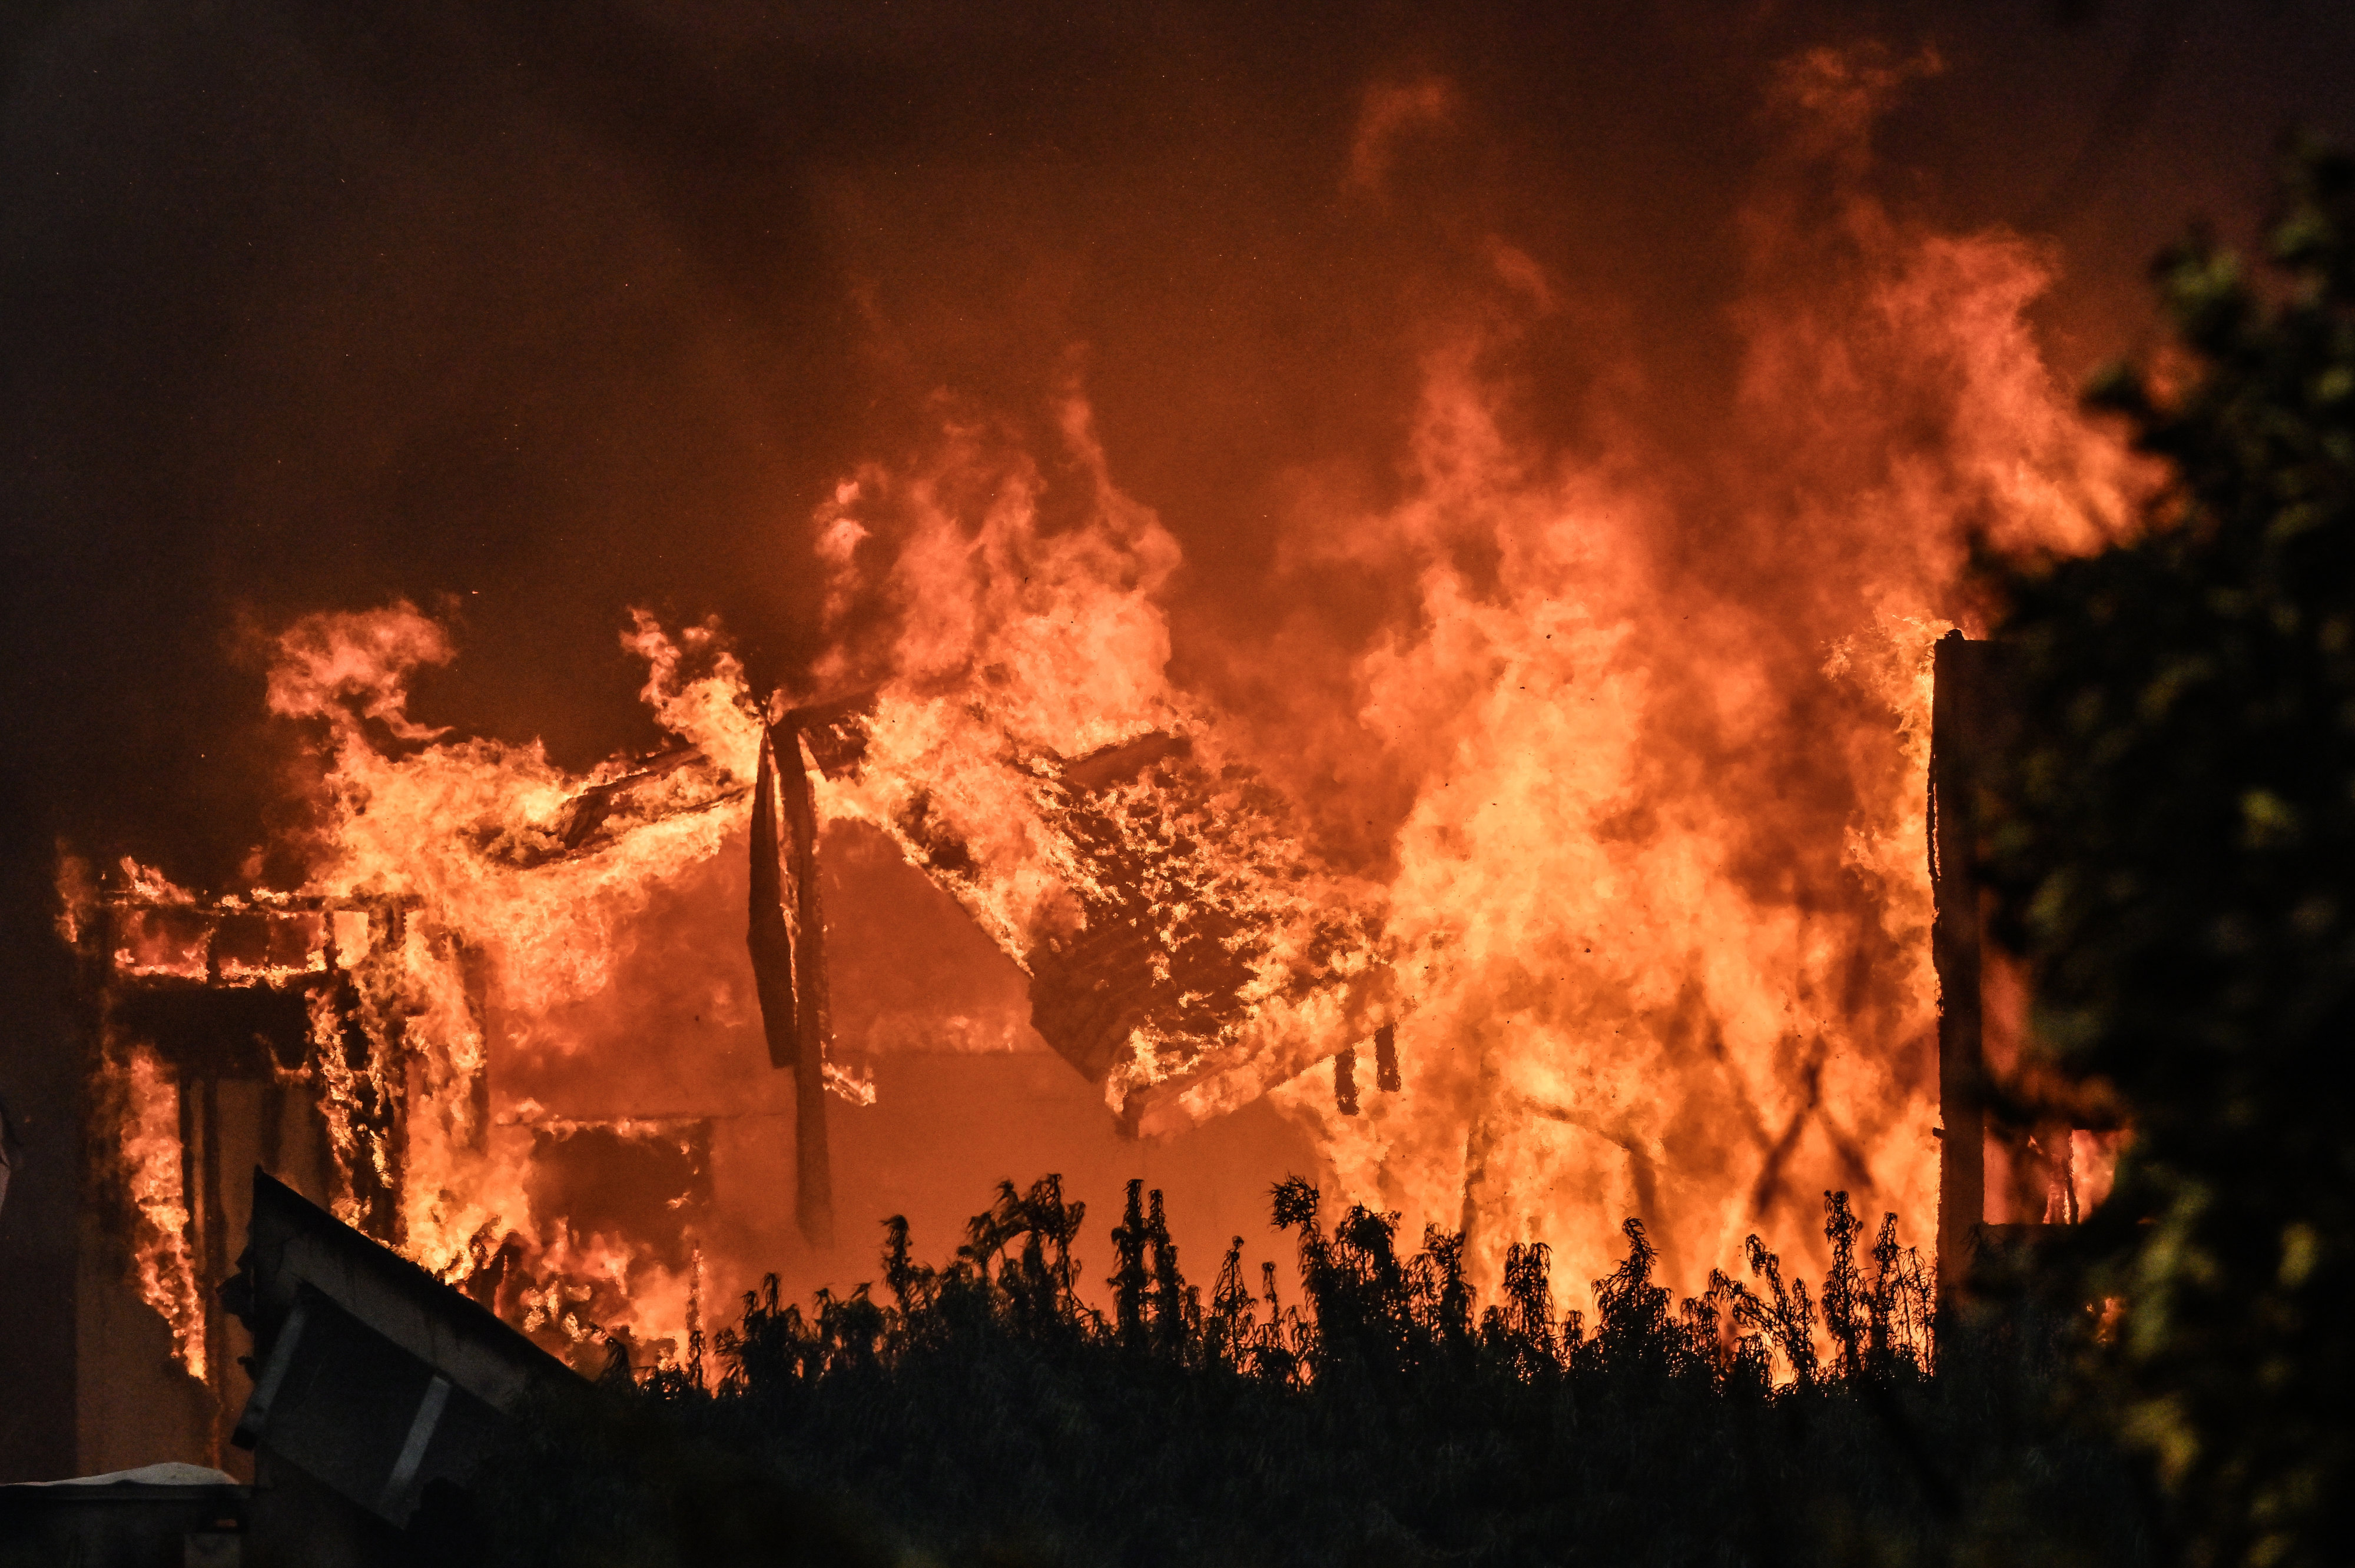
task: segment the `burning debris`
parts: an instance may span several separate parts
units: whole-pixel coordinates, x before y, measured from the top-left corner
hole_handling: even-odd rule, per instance
[[[1244,766],[1205,767],[1188,732],[1159,727],[1071,758],[988,731],[983,715],[887,699],[833,718],[826,776],[840,782],[839,807],[884,829],[910,861],[952,895],[1028,978],[1032,1026],[1082,1075],[1100,1086],[1125,1126],[1150,1137],[1228,1111],[1388,1025],[1396,1005],[1372,888],[1350,885],[1305,856],[1289,803]]]

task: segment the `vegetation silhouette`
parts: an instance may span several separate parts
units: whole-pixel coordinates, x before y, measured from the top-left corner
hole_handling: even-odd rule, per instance
[[[1084,1213],[1050,1175],[1022,1191],[1007,1181],[944,1266],[918,1263],[905,1220],[887,1221],[879,1300],[869,1287],[785,1304],[772,1276],[736,1323],[681,1364],[634,1371],[618,1347],[607,1377],[542,1407],[496,1464],[474,1515],[487,1562],[521,1564],[981,1563],[1172,1564],[2035,1563],[2153,1561],[2146,1503],[2118,1452],[2049,1416],[2072,1321],[2016,1314],[1944,1333],[1933,1364],[1931,1284],[1888,1215],[1870,1245],[1844,1192],[1825,1195],[1832,1265],[1817,1297],[1753,1238],[1743,1280],[1715,1272],[1701,1296],[1674,1301],[1640,1221],[1626,1221],[1627,1256],[1593,1288],[1593,1314],[1557,1308],[1544,1245],[1513,1246],[1495,1301],[1477,1307],[1457,1234],[1428,1228],[1412,1256],[1399,1252],[1396,1216],[1353,1205],[1327,1225],[1317,1189],[1295,1178],[1273,1189],[1272,1220],[1296,1245],[1296,1297],[1287,1304],[1270,1263],[1252,1287],[1237,1236],[1206,1298],[1182,1274],[1158,1194],[1129,1182],[1103,1312],[1083,1299],[1074,1245]]]
[[[2355,162],[2307,147],[2290,158],[2266,269],[2254,271],[2200,234],[2160,258],[2157,280],[2175,332],[2169,354],[2108,372],[2094,388],[2164,477],[2136,538],[2086,559],[1989,561],[2019,734],[1980,804],[1998,938],[2025,958],[2036,1002],[2033,1036],[2076,1090],[2112,1099],[2132,1129],[2111,1199],[2040,1266],[2055,1290],[2115,1306],[2111,1330],[2087,1342],[2081,1388],[2104,1418],[2149,1453],[2171,1499],[2169,1530],[2189,1563],[2281,1565],[2346,1563],[2355,1533],[2355,1348],[2342,1315],[2355,1282],[2355,1150],[2339,1064],[2355,1030]]]

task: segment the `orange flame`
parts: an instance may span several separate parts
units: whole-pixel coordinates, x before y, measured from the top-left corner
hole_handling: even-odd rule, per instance
[[[813,518],[829,641],[808,697],[874,691],[864,763],[818,784],[820,818],[871,825],[941,882],[1015,962],[1035,970],[1114,895],[1103,864],[1131,867],[1167,958],[1184,929],[1209,930],[1240,978],[1215,1030],[1136,1026],[1105,1082],[1116,1107],[1189,1085],[1163,1127],[1216,1114],[1263,1091],[1315,1136],[1347,1199],[1465,1230],[1475,1277],[1493,1281],[1511,1243],[1550,1241],[1572,1280],[1608,1271],[1625,1214],[1643,1216],[1673,1278],[1733,1266],[1751,1230],[1787,1254],[1817,1254],[1819,1192],[1837,1186],[1925,1228],[1934,1213],[1934,988],[1923,837],[1931,642],[1970,611],[1959,587],[1974,535],[2005,547],[2082,551],[2119,532],[2140,479],[2118,445],[2086,426],[2044,366],[2028,319],[2051,263],[2017,237],[1934,233],[1854,193],[1872,117],[1919,62],[1817,51],[1777,79],[1795,155],[1832,178],[1828,209],[1770,195],[1748,214],[1735,429],[1657,433],[1604,416],[1608,450],[1565,453],[1525,434],[1508,365],[1523,333],[1577,304],[1530,252],[1495,234],[1470,242],[1471,304],[1431,330],[1417,411],[1385,506],[1298,474],[1272,569],[1303,607],[1337,577],[1381,583],[1393,609],[1362,634],[1280,614],[1184,686],[1170,674],[1182,551],[1154,511],[1120,489],[1083,397],[1062,393],[1048,452],[977,420],[952,423],[919,460],[851,472]],[[644,1060],[634,1029],[757,1029],[750,991],[648,916],[715,891],[758,762],[763,711],[712,626],[668,631],[640,611],[623,640],[649,667],[643,698],[678,749],[575,777],[532,745],[453,738],[409,716],[408,677],[453,656],[442,629],[408,605],[304,619],[285,633],[267,692],[272,711],[317,726],[326,761],[326,824],[308,895],[403,913],[380,923],[338,912],[324,929],[358,996],[320,1001],[314,1047],[351,1218],[366,1186],[398,1192],[397,1245],[451,1279],[507,1270],[506,1307],[529,1328],[586,1344],[603,1328],[679,1347],[698,1317],[705,1237],[667,1252],[563,1209],[533,1150],[581,1121],[777,1116],[782,1088],[761,1069],[684,1086]],[[1433,79],[1369,94],[1346,188],[1377,207],[1403,143],[1456,121],[1456,90]],[[1346,1106],[1304,1065],[1389,1026],[1405,1086]],[[187,973],[186,895],[165,886],[116,962],[132,973]],[[1143,768],[1074,801],[1071,768],[1110,747],[1185,746],[1189,782]],[[534,1098],[570,1063],[617,1081],[594,1115]],[[1077,479],[1077,517],[1044,518],[1048,469]],[[1256,1054],[1251,1073],[1205,1075],[1218,1054]],[[621,994],[659,956],[659,997]],[[828,1082],[852,1100],[872,1091],[838,1065]],[[1074,851],[1082,810],[1104,857]]]
[[[118,1142],[114,1170],[124,1187],[132,1229],[130,1254],[139,1296],[170,1326],[174,1356],[191,1377],[203,1382],[208,1371],[205,1310],[189,1239],[190,1213],[184,1187],[179,1085],[174,1074],[150,1045],[136,1044],[104,1052],[97,1082],[98,1102],[106,1113],[101,1124]]]
[[[502,1255],[527,1282],[514,1292],[522,1317],[581,1344],[618,1330],[652,1343],[683,1342],[688,1289],[686,1271],[636,1256],[626,1238],[580,1233],[534,1202],[531,1126],[544,1118],[530,1100],[489,1093],[490,1020],[502,1026],[501,1046],[522,1061],[559,1059],[582,1048],[570,1020],[603,995],[636,937],[632,924],[666,883],[711,860],[737,821],[760,734],[738,667],[701,627],[670,639],[642,615],[623,641],[650,665],[645,697],[659,721],[693,750],[640,770],[620,762],[582,779],[551,766],[539,747],[450,740],[407,716],[406,682],[413,669],[451,656],[442,630],[406,604],[375,612],[306,617],[285,634],[268,689],[274,712],[319,724],[327,764],[326,831],[306,895],[400,912],[378,926],[349,908],[334,915],[333,939],[352,989],[314,993],[312,1053],[321,1107],[342,1177],[334,1202],[340,1218],[369,1225],[368,1192],[394,1193],[399,1207],[379,1235],[446,1279],[464,1279]],[[582,815],[582,800],[611,785],[620,791],[592,822]]]
[[[1093,501],[1084,525],[1051,532],[1038,522],[1036,461],[964,426],[908,474],[863,470],[816,518],[838,642],[829,678],[883,686],[870,769],[830,804],[887,828],[921,861],[920,822],[947,821],[975,859],[966,902],[1018,959],[1076,878],[1006,756],[1028,742],[1067,755],[1160,728],[1202,734],[1219,761],[1250,762],[1331,819],[1407,802],[1357,877],[1321,863],[1304,840],[1273,855],[1297,869],[1273,884],[1308,910],[1351,907],[1381,923],[1379,957],[1397,979],[1398,1046],[1410,1092],[1352,1114],[1313,1075],[1278,1092],[1317,1131],[1348,1196],[1467,1230],[1474,1269],[1492,1278],[1510,1242],[1550,1240],[1574,1278],[1607,1270],[1622,1214],[1643,1214],[1676,1274],[1728,1265],[1751,1229],[1808,1253],[1821,1190],[1839,1186],[1924,1226],[1934,1212],[1934,991],[1923,837],[1931,642],[1953,623],[1970,537],[2011,549],[2085,550],[2121,531],[2141,476],[2047,372],[2026,314],[2048,279],[2044,258],[2012,236],[1944,236],[1901,220],[1844,183],[1828,223],[1771,198],[1752,211],[1739,430],[1710,454],[1623,429],[1629,450],[1581,462],[1513,437],[1513,393],[1487,371],[1561,294],[1528,253],[1491,238],[1478,251],[1502,288],[1430,352],[1398,504],[1372,514],[1333,505],[1305,481],[1279,558],[1305,603],[1335,574],[1413,584],[1412,602],[1327,683],[1263,673],[1317,634],[1275,628],[1223,715],[1167,683],[1170,539],[1153,514],[1116,490],[1082,403],[1065,400],[1058,458],[1084,475]],[[1904,78],[1936,67],[1818,52],[1784,73],[1782,103],[1802,154],[1852,180],[1873,115]],[[1701,542],[1689,510],[1703,493],[1726,540]],[[1377,143],[1401,111],[1396,93],[1369,101]],[[1213,849],[1240,882],[1252,852]],[[1355,1038],[1324,1018],[1327,1051]]]

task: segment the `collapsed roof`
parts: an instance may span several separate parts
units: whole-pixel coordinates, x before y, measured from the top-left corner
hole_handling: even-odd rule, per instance
[[[1317,865],[1303,849],[1289,801],[1245,767],[1208,761],[1191,735],[1176,726],[1152,729],[1075,758],[1020,747],[970,708],[868,696],[787,712],[771,729],[775,754],[811,765],[831,785],[826,805],[884,830],[911,864],[951,895],[1028,979],[1033,1026],[1050,1045],[1104,1093],[1125,1128],[1146,1136],[1167,1134],[1231,1110],[1391,1024],[1401,1001],[1380,948],[1380,920],[1369,891]]]

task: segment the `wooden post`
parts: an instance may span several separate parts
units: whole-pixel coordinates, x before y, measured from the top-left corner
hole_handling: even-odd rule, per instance
[[[794,1065],[798,1042],[794,992],[794,963],[790,924],[784,913],[783,876],[776,821],[776,761],[773,732],[764,729],[751,807],[748,943],[772,1066],[786,1070]]]
[[[1983,715],[1990,650],[1951,630],[1935,645],[1929,792],[1929,849],[1934,903],[1933,956],[1940,990],[1938,1048],[1941,1135],[1936,1273],[1942,1308],[1966,1279],[1985,1206],[1985,1101],[1981,980],[1981,912],[1975,863],[1977,832],[1974,778],[1985,736]]]
[[[816,861],[815,804],[798,726],[788,723],[773,733],[781,808],[791,842],[787,857],[794,914],[792,949],[796,1117],[796,1217],[805,1240],[815,1249],[830,1249],[833,1234],[830,1165],[825,1101],[824,1065],[831,1032],[824,945],[824,923]]]

